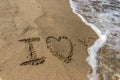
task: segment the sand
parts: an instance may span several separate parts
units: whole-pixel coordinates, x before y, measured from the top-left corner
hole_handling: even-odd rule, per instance
[[[0,77],[4,80],[88,80],[87,76],[88,70],[90,67],[86,61],[87,56],[88,56],[87,52],[87,48],[98,38],[94,31],[88,26],[83,23],[78,16],[73,13],[68,0],[4,0],[0,0],[0,32]],[[36,59],[42,60],[40,64],[33,63],[29,63],[21,65],[23,63],[27,61],[35,60]],[[18,40],[24,39],[28,41],[27,42]],[[45,59],[41,58],[45,56]],[[29,42],[28,40],[29,37]],[[33,38],[38,38],[36,39]]]

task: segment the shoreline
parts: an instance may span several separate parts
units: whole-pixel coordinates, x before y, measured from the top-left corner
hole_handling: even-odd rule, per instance
[[[21,1],[13,0],[15,1],[10,1],[15,8],[14,4],[18,7],[20,8],[16,10],[19,12],[17,14],[15,13],[16,16],[10,16],[14,18],[14,23],[16,28],[17,28],[13,33],[12,31],[13,36],[7,41],[8,42],[12,43],[7,47],[10,48],[6,50],[6,46],[3,48],[1,48],[1,53],[5,53],[4,54],[0,54],[1,58],[0,64],[1,64],[4,70],[0,71],[0,75],[2,76],[3,80],[28,80],[32,79],[37,80],[37,79],[48,80],[80,80],[78,79],[84,80],[88,80],[87,75],[89,67],[90,67],[86,61],[86,59],[88,56],[86,48],[93,44],[94,42],[98,37],[94,31],[89,27],[76,15],[72,12],[72,8],[70,8],[70,6],[69,1],[65,0],[57,1],[59,0],[53,0],[49,1],[49,0],[44,1],[40,0],[32,1],[34,0],[19,0]],[[18,64],[28,59],[26,57],[29,52],[25,43],[19,43],[17,40],[24,38],[29,38],[32,37],[40,37],[40,42],[37,42],[33,43],[38,56],[45,56],[46,58],[45,63],[38,66],[21,66]],[[69,42],[70,40],[73,45],[73,52],[72,61],[68,64],[64,63],[62,60],[55,56],[50,53],[51,49],[51,47],[59,52],[60,52],[61,55],[66,56],[67,56],[70,51],[70,46]],[[53,39],[52,37],[50,40],[51,43],[46,43],[46,39],[50,36],[56,37]],[[59,40],[59,38],[65,36],[64,38]],[[50,48],[45,47],[49,44]],[[11,30],[9,29],[9,27],[7,31]],[[1,29],[0,29],[1,32],[3,30]],[[5,18],[6,20],[9,18]],[[12,25],[9,26],[13,27]],[[12,9],[11,12],[12,14]],[[10,24],[5,24],[8,25]],[[5,44],[8,45],[7,43]]]
[[[97,79],[98,80],[100,77],[101,76],[97,74],[98,68],[98,60],[97,59],[98,53],[96,52],[100,51],[98,50],[104,46],[107,39],[107,34],[105,34],[103,35],[101,31],[93,24],[92,23],[88,23],[86,19],[80,14],[77,12],[75,11],[77,11],[75,7],[76,5],[77,4],[73,2],[75,1],[69,0],[70,2],[71,8],[72,8],[74,13],[79,17],[80,17],[83,22],[90,27],[92,28],[90,29],[93,29],[98,36],[98,38],[93,45],[92,45],[87,49],[88,51],[89,56],[88,56],[86,60],[87,60],[88,64],[92,67],[92,72],[89,74],[88,75],[89,80]]]

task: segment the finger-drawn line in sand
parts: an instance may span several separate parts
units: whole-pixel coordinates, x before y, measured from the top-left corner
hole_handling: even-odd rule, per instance
[[[53,36],[50,36],[46,38],[46,41],[47,47],[50,51],[52,54],[53,55],[55,56],[62,61],[66,63],[70,63],[72,59],[73,53],[73,46],[72,42],[69,38],[65,36],[59,37],[57,38]],[[59,53],[59,51],[54,49],[52,46],[51,41],[51,39],[53,39],[59,42],[62,40],[67,40],[70,44],[70,50],[68,54],[68,56],[65,56]]]
[[[0,66],[0,71],[2,71],[1,68]]]
[[[78,39],[79,42],[83,44],[86,48],[87,51],[88,46],[92,45],[87,43],[91,42],[91,40],[95,40],[95,38],[91,37],[87,38],[89,39],[84,39],[86,38],[82,39],[84,40]]]
[[[31,37],[33,38],[22,39],[18,41],[23,42],[24,42],[28,44],[29,46],[29,50],[30,52],[29,57],[30,55],[30,60],[24,62],[19,65],[37,65],[41,64],[45,62],[46,57],[44,57],[38,58],[36,54],[37,54],[33,46],[33,43],[31,42],[40,41],[40,38],[38,37]]]

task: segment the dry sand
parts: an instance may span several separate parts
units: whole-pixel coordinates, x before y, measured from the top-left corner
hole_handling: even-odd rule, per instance
[[[82,22],[78,16],[73,13],[68,0],[0,0],[0,77],[4,80],[88,80],[87,75],[87,71],[88,73],[89,66],[86,61],[87,56],[88,56],[86,48],[92,44],[97,37],[97,36],[91,28],[87,26]],[[34,37],[40,37],[40,41],[33,42],[33,45],[36,52],[37,53],[32,55],[37,56],[37,58],[41,58],[42,56],[46,57],[45,62],[38,65],[19,65],[23,62],[30,60],[30,54],[28,46],[28,44],[23,42],[19,42],[18,40],[23,39],[32,38]],[[71,62],[67,63],[63,61],[66,58],[60,58],[60,59],[56,56],[52,55],[55,50],[65,57],[66,57],[70,54],[68,53],[74,54],[69,58],[72,58]],[[33,59],[36,58],[35,56]],[[61,36],[62,38],[60,39]]]

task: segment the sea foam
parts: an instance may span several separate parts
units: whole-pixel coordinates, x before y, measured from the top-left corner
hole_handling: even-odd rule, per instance
[[[104,44],[106,40],[106,36],[104,35],[102,35],[101,31],[94,25],[90,23],[89,23],[84,19],[86,18],[82,18],[84,17],[80,15],[82,14],[78,14],[76,11],[76,4],[71,0],[70,0],[70,4],[72,8],[74,13],[78,15],[82,20],[82,21],[92,28],[97,34],[99,37],[99,39],[95,41],[95,42],[91,47],[90,46],[88,50],[89,56],[87,59],[87,62],[91,65],[93,72],[91,75],[88,75],[89,79],[92,80],[97,80],[98,78],[98,76],[96,72],[97,70],[97,66],[98,68],[97,64],[98,64],[97,60],[96,56],[97,58],[97,52]]]
[[[92,71],[92,73],[88,75],[89,80],[99,80],[100,78],[99,79],[100,74],[98,72],[97,74],[98,66],[102,65],[103,62],[99,62],[98,64],[98,60],[100,56],[98,56],[98,52],[103,46],[108,45],[110,50],[110,48],[115,50],[118,51],[119,51],[120,47],[119,46],[120,42],[119,44],[120,39],[118,38],[120,38],[119,34],[120,28],[120,0],[113,0],[115,1],[109,0],[69,0],[71,7],[74,13],[80,17],[84,23],[85,23],[89,26],[96,32],[99,37],[99,39],[95,41],[95,43],[90,47],[88,49],[89,57],[88,55],[87,61],[90,65],[92,68],[93,73]],[[114,36],[115,39],[113,39],[113,35],[117,35],[117,37]],[[104,77],[104,80],[105,80],[109,78]],[[112,65],[106,65],[108,67]],[[119,54],[118,52],[117,56]],[[104,60],[103,58],[105,57],[101,58]],[[110,55],[112,55],[111,53]],[[118,69],[119,71],[119,68]],[[118,73],[119,75],[119,72]]]

